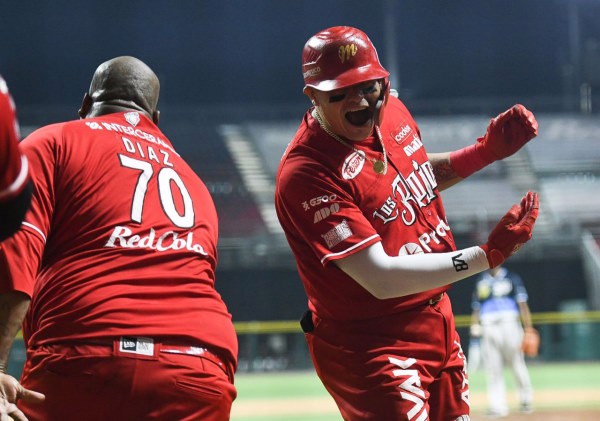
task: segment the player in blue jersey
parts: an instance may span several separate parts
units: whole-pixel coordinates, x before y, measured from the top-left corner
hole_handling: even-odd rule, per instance
[[[498,266],[484,273],[477,283],[473,296],[472,306],[473,312],[472,316],[471,339],[481,337],[481,357],[487,380],[487,391],[489,406],[488,415],[499,417],[505,416],[509,413],[503,374],[504,365],[510,367],[515,377],[520,405],[521,412],[527,413],[532,412],[533,391],[522,348],[522,344],[525,330],[533,329],[529,307],[527,303],[528,295],[520,276],[501,266]]]

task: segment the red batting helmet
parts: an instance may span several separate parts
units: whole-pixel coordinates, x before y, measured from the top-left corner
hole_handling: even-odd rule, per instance
[[[376,49],[365,33],[358,29],[346,26],[337,26],[320,31],[309,39],[304,47],[302,57],[302,68],[305,87],[312,87],[321,91],[329,91],[342,88],[366,81],[389,77],[389,72],[383,67],[379,61]]]

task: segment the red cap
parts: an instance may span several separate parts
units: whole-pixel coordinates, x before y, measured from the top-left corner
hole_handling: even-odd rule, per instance
[[[321,91],[329,91],[342,88],[366,81],[387,78],[390,74],[380,63],[375,47],[365,33],[358,29],[346,26],[337,26],[320,31],[309,39],[304,47],[302,57],[302,68],[305,87],[312,87]]]

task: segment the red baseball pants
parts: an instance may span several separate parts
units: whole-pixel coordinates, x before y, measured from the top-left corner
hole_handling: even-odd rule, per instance
[[[306,334],[314,365],[321,380],[336,402],[344,419],[348,421],[395,421],[399,420],[418,421],[452,421],[469,419],[468,383],[464,357],[456,330],[449,298],[445,294],[439,302],[418,307],[404,312],[371,320],[347,323],[333,322],[313,317],[314,331]]]
[[[19,407],[31,421],[122,421],[142,420],[187,421],[227,421],[236,392],[233,382],[231,367],[222,367],[212,360],[200,356],[157,352],[154,357],[141,356],[136,354],[118,355],[111,346],[97,345],[69,345],[45,346],[29,351],[22,380],[23,387],[44,393],[47,397],[41,405],[19,403]]]

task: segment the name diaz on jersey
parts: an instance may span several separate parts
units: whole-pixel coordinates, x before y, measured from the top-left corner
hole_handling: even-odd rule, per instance
[[[135,171],[141,172],[134,189],[131,208],[131,221],[142,224],[143,209],[149,182],[155,176],[159,187],[158,191],[162,210],[175,227],[188,230],[194,226],[195,215],[192,197],[170,158],[172,153],[179,156],[172,146],[159,137],[140,129],[137,125],[141,120],[137,111],[124,114],[125,119],[131,126],[124,125],[112,122],[86,122],[86,126],[92,130],[101,130],[118,132],[128,136],[121,136],[121,141],[127,154],[120,153],[118,157],[122,168]],[[187,232],[184,237],[174,230],[168,230],[159,234],[153,227],[144,233],[133,234],[133,230],[125,226],[117,225],[113,230],[111,235],[104,247],[154,250],[160,252],[183,249],[206,256],[208,255],[203,246],[194,242],[194,232]],[[178,189],[178,194],[182,199],[183,210],[177,209],[173,195],[173,188]],[[160,164],[161,169],[156,169],[151,165],[150,161]],[[156,145],[154,148],[144,142]],[[128,137],[134,137],[140,140],[133,140]]]

